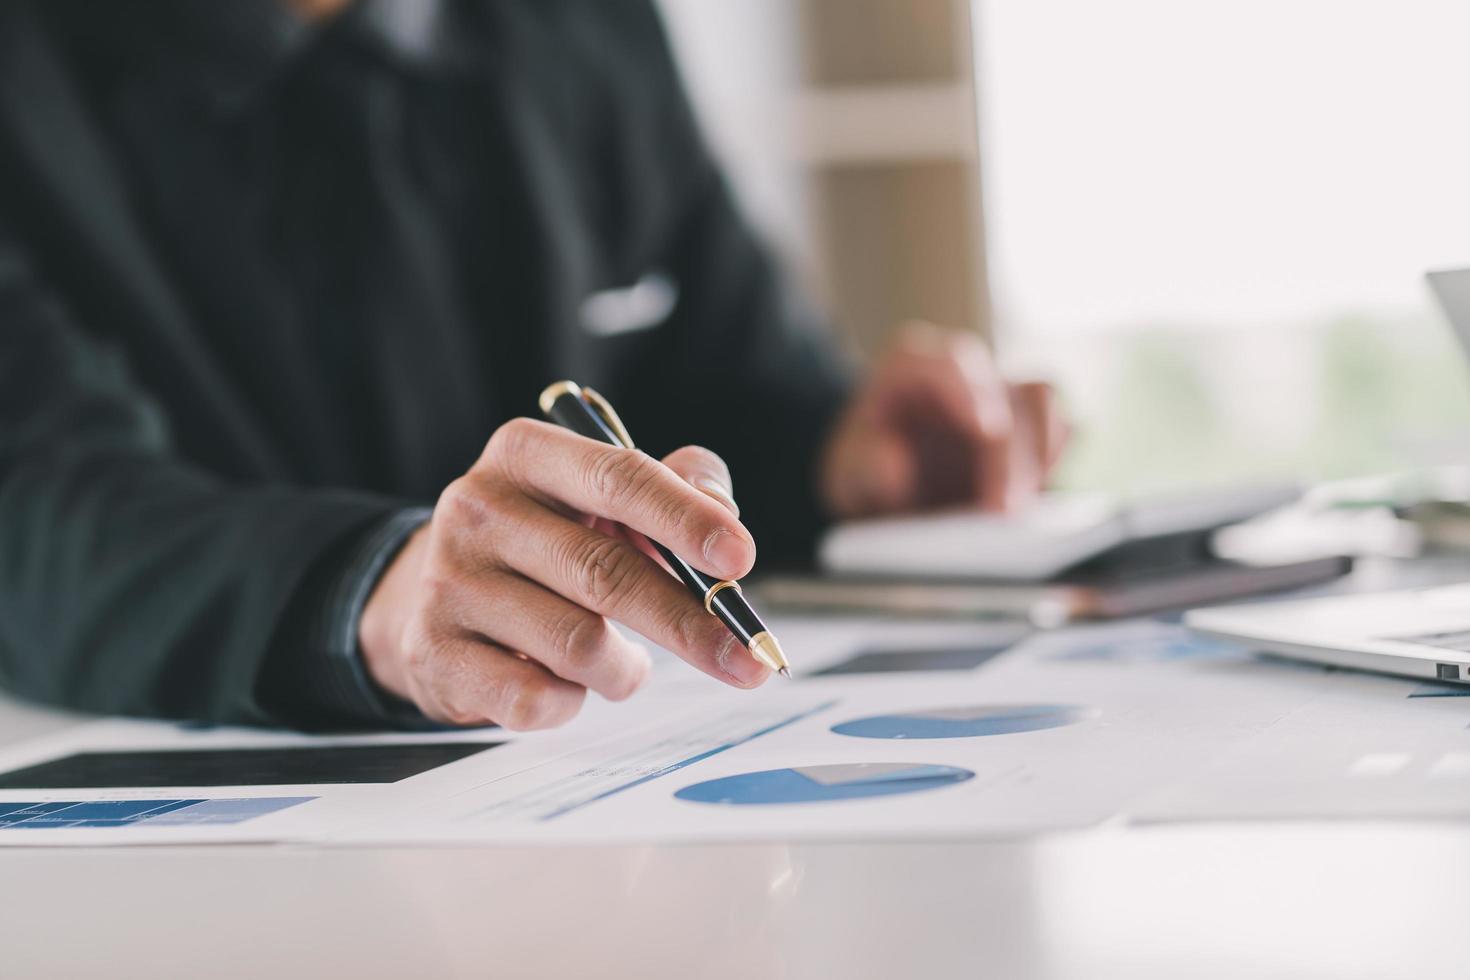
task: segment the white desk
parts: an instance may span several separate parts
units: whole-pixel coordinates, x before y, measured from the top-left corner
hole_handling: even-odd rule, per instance
[[[1445,825],[1284,826],[1130,830],[1001,843],[523,849],[318,850],[281,847],[12,851],[0,854],[0,974],[7,978],[514,977],[764,978],[797,977],[1194,978],[1457,978],[1470,974],[1463,941],[1470,900],[1470,829]]]
[[[337,977],[794,977],[1193,978],[1464,978],[1470,975],[1470,826],[1429,822],[1301,823],[1105,829],[1037,839],[982,843],[390,849],[321,849],[287,847],[0,850],[0,978]],[[0,738],[11,740],[69,723],[57,715],[0,702]]]

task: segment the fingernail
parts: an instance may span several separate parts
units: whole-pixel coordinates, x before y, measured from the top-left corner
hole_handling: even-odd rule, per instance
[[[703,476],[693,479],[693,486],[715,499],[730,510],[732,514],[738,518],[740,513],[739,507],[733,497],[731,490],[716,478]]]
[[[705,541],[704,554],[710,566],[708,570],[723,575],[736,576],[744,573],[751,548],[748,542],[742,540],[726,529],[718,528]]]
[[[727,636],[723,641],[715,659],[722,670],[741,686],[748,687],[756,685],[764,679],[766,668],[759,662],[732,636]]]

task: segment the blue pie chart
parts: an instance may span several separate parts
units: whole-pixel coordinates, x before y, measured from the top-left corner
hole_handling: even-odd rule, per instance
[[[884,762],[820,765],[750,772],[699,783],[681,789],[674,794],[677,799],[709,804],[744,806],[827,802],[922,792],[957,784],[975,777],[972,771],[951,766],[915,763],[888,763]]]
[[[837,734],[865,738],[894,739],[933,739],[978,737],[1034,731],[1065,726],[1089,717],[1093,712],[1081,706],[1051,704],[1013,705],[973,705],[909,711],[868,716],[839,723],[830,729]]]

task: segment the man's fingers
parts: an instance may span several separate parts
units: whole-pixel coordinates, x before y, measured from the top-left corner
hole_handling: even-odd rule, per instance
[[[647,678],[651,662],[647,650],[618,633],[605,618],[581,607],[531,581],[509,574],[501,574],[476,582],[474,593],[458,612],[461,625],[510,649],[523,652],[558,676],[615,701],[630,697]]]
[[[467,726],[494,723],[511,730],[531,730],[560,726],[576,715],[585,699],[585,688],[556,676],[541,665],[517,655],[500,646],[465,635],[423,637],[418,648],[412,651],[409,684],[414,701],[433,719],[453,724]]]
[[[1070,430],[1051,385],[1043,382],[1025,382],[1012,385],[1012,399],[1017,430],[1017,465],[1025,469],[1027,478],[1022,489],[1028,494],[1040,491],[1060,460],[1070,436]]]
[[[739,645],[725,627],[676,579],[628,542],[586,527],[528,501],[523,503],[515,520],[516,530],[496,542],[496,553],[506,565],[579,606],[622,623],[714,677],[737,686],[756,686],[769,673]]]
[[[937,420],[973,447],[974,481],[982,508],[1004,511],[1011,495],[1011,444],[1014,426],[1009,389],[981,341],[971,336],[924,325],[913,325],[903,333],[898,354],[891,359],[892,368],[898,375],[898,383],[924,394],[937,411]]]
[[[662,462],[692,486],[713,498],[738,518],[739,508],[734,497],[732,482],[727,465],[718,455],[707,449],[697,446],[685,446],[664,457]]]
[[[1012,475],[1009,504],[1014,507],[1025,503],[1039,492],[1044,484],[1048,471],[1048,450],[1050,402],[1051,398],[1049,386],[1039,383],[1023,383],[1010,386],[1015,429],[1012,444]]]
[[[501,427],[487,448],[484,463],[494,466],[529,493],[581,513],[615,520],[660,542],[703,571],[734,580],[748,573],[755,560],[754,540],[726,506],[707,493],[696,489],[666,466],[638,451],[608,446],[542,422],[519,418]]]
[[[1036,383],[1044,390],[1041,429],[1045,434],[1042,456],[1045,476],[1049,476],[1059,463],[1071,437],[1071,429],[1055,390],[1050,384]]]
[[[828,497],[837,503],[840,511],[851,513],[886,513],[901,510],[908,503],[919,499],[922,492],[917,458],[903,433],[890,428],[876,426],[856,436],[862,440],[861,465],[848,468],[833,475],[833,483],[827,487]]]

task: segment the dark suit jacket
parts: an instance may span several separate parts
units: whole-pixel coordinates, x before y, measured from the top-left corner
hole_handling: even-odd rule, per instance
[[[0,3],[0,684],[29,697],[93,710],[249,722],[280,721],[282,694],[270,690],[271,667],[313,655],[287,625],[317,598],[307,586],[351,539],[408,505],[432,503],[446,474],[472,458],[420,460],[379,432],[343,434],[373,440],[391,464],[369,473],[329,467],[277,423],[282,416],[314,417],[328,408],[309,386],[260,395],[239,384],[220,325],[191,309],[179,265],[165,260],[131,189],[132,176],[80,84],[74,57],[58,39],[44,1]],[[532,414],[538,389],[554,378],[572,377],[604,390],[651,453],[699,441],[730,461],[742,507],[765,556],[808,548],[820,517],[810,485],[815,451],[846,386],[826,341],[809,329],[764,249],[742,221],[689,116],[659,24],[646,3],[615,0],[526,0],[494,7],[516,29],[495,95],[509,127],[503,172],[520,207],[505,233],[528,258],[516,339],[493,376],[506,414]],[[675,285],[678,301],[661,326],[609,335],[588,331],[584,304],[589,294],[633,284],[652,273]],[[416,388],[391,393],[432,425],[438,392]],[[310,692],[294,692],[298,713],[288,721],[310,724]],[[290,359],[291,351],[266,349],[260,357]]]

